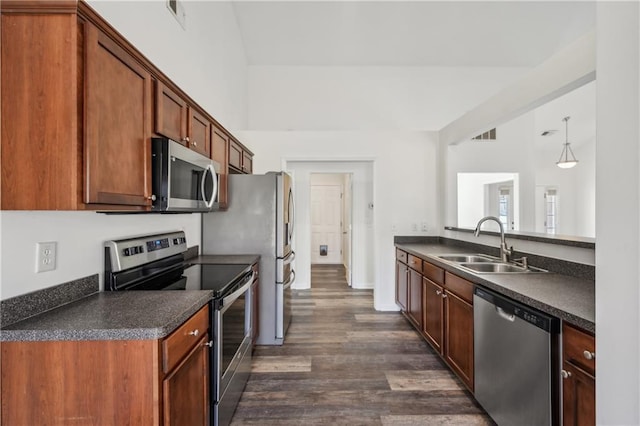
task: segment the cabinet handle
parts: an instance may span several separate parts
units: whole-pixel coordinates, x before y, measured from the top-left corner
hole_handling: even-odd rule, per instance
[[[447,298],[447,294],[445,293],[443,293],[442,296],[443,300],[445,298]]]
[[[184,137],[186,138],[183,138],[184,143],[185,142],[189,142],[190,141],[189,137]]]
[[[567,371],[563,369],[562,371],[561,369],[561,375],[563,379],[567,379],[571,377],[572,376],[571,372]]]
[[[156,196],[153,194],[150,196],[146,197],[148,201],[149,200],[154,201],[156,200]]]
[[[188,334],[196,337],[199,335],[199,330],[197,329],[194,330],[189,332]]]
[[[591,360],[595,359],[595,353],[587,350],[586,349],[583,353],[584,358],[588,359],[586,360]]]
[[[214,343],[213,340],[208,341],[210,342],[206,342],[202,345],[206,346],[211,347],[209,348],[213,347]]]
[[[193,145],[196,146],[197,146],[197,142],[195,141],[193,141]]]
[[[437,295],[441,295],[442,293],[442,291],[438,290],[435,291]]]

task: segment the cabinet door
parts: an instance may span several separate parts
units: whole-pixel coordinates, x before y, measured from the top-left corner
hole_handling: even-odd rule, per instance
[[[187,123],[187,104],[180,96],[176,94],[159,81],[156,81],[156,88],[155,111],[155,132],[184,145],[187,131],[186,127]]]
[[[473,390],[473,360],[474,356],[473,335],[473,306],[449,291],[445,291],[445,313],[446,317],[445,326],[446,333],[445,338],[445,349],[444,353],[445,359],[450,366],[470,389]]]
[[[443,318],[443,288],[427,278],[423,278],[424,310],[424,322],[423,331],[427,339],[438,353],[442,353],[443,349],[442,347],[444,335],[443,327],[444,323]]]
[[[94,26],[87,22],[85,28],[86,63],[85,70],[85,202],[90,203],[141,206],[150,206],[151,183],[150,179],[151,93],[151,76],[135,59]]]
[[[223,131],[212,125],[211,138],[211,158],[220,164],[218,196],[219,205],[221,209],[226,209],[228,200],[228,171],[229,149],[229,139]]]
[[[397,261],[396,264],[396,302],[400,307],[403,312],[407,312],[408,290],[408,267],[404,264]]]
[[[242,171],[247,174],[252,174],[253,166],[253,156],[249,153],[247,151],[243,151],[242,166]]]
[[[563,362],[563,369],[567,373],[567,377],[563,379],[563,426],[586,426],[595,425],[595,378],[568,362]]]
[[[422,328],[422,302],[423,304],[422,295],[422,275],[414,270],[410,270],[409,281],[408,313],[410,318],[418,328],[420,331]]]
[[[206,334],[189,354],[163,381],[163,400],[164,426],[175,425],[173,426],[191,425],[196,426],[200,425],[204,426],[208,425],[209,407],[209,378],[208,347],[204,344],[209,340]]]
[[[241,146],[232,140],[230,140],[229,149],[229,166],[235,168],[239,171],[243,170],[242,169],[242,162],[243,156],[242,158],[243,152]]]
[[[210,122],[202,115],[192,108],[189,108],[189,117],[188,122],[189,134],[188,136],[189,148],[194,150],[210,158]]]

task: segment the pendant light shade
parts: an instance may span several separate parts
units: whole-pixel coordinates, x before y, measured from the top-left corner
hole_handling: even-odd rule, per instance
[[[568,139],[568,121],[571,117],[566,117],[562,119],[565,123],[566,131],[566,137],[560,157],[556,164],[559,167],[565,169],[571,168],[577,165],[578,161],[575,156],[570,146]]]

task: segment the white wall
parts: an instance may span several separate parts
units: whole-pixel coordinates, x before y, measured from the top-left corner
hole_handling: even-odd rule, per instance
[[[305,131],[368,130],[436,130],[465,112],[472,105],[476,105],[499,90],[505,84],[518,78],[525,72],[525,68],[418,67],[322,67],[250,66],[248,71],[249,109],[249,130],[301,130]]]
[[[187,0],[182,2],[186,15],[186,30],[182,28],[167,8],[165,0],[144,1],[88,0],[89,4],[139,50],[202,107],[230,131],[247,128],[247,65],[242,38],[238,28],[231,1],[197,1]]]
[[[598,74],[597,95],[597,121],[596,168],[597,207],[596,222],[598,243],[596,254],[596,341],[597,350],[596,408],[597,425],[639,425],[640,421],[640,276],[638,261],[640,257],[640,123],[640,8],[638,2],[597,2],[597,70]]]
[[[101,289],[103,285],[104,258],[103,241],[138,235],[179,230],[185,230],[188,246],[201,244],[201,214],[160,215],[156,214],[111,215],[90,212],[42,211],[1,211],[0,215],[2,247],[0,282],[0,298],[5,299],[80,278],[99,273]],[[57,261],[56,270],[36,274],[36,243],[57,241]]]
[[[394,300],[395,295],[394,254],[393,235],[437,235],[439,231],[438,210],[436,199],[438,184],[436,171],[438,154],[436,134],[432,132],[353,132],[239,132],[240,137],[245,140],[256,154],[254,169],[256,173],[282,169],[284,160],[321,160],[338,161],[373,160],[373,214],[374,230],[373,241],[364,242],[373,247],[374,281],[374,307],[379,310],[397,310]],[[413,223],[418,229],[422,221],[428,225],[428,232],[413,231]],[[305,256],[300,250],[308,250],[308,244],[297,244],[297,254]],[[354,237],[354,256],[360,247]],[[354,199],[354,208],[358,205]]]

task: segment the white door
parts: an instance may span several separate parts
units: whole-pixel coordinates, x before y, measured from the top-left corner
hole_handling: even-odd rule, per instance
[[[311,211],[311,263],[339,264],[342,263],[341,247],[342,243],[341,234],[341,220],[342,214],[341,185],[312,185],[310,197]]]

